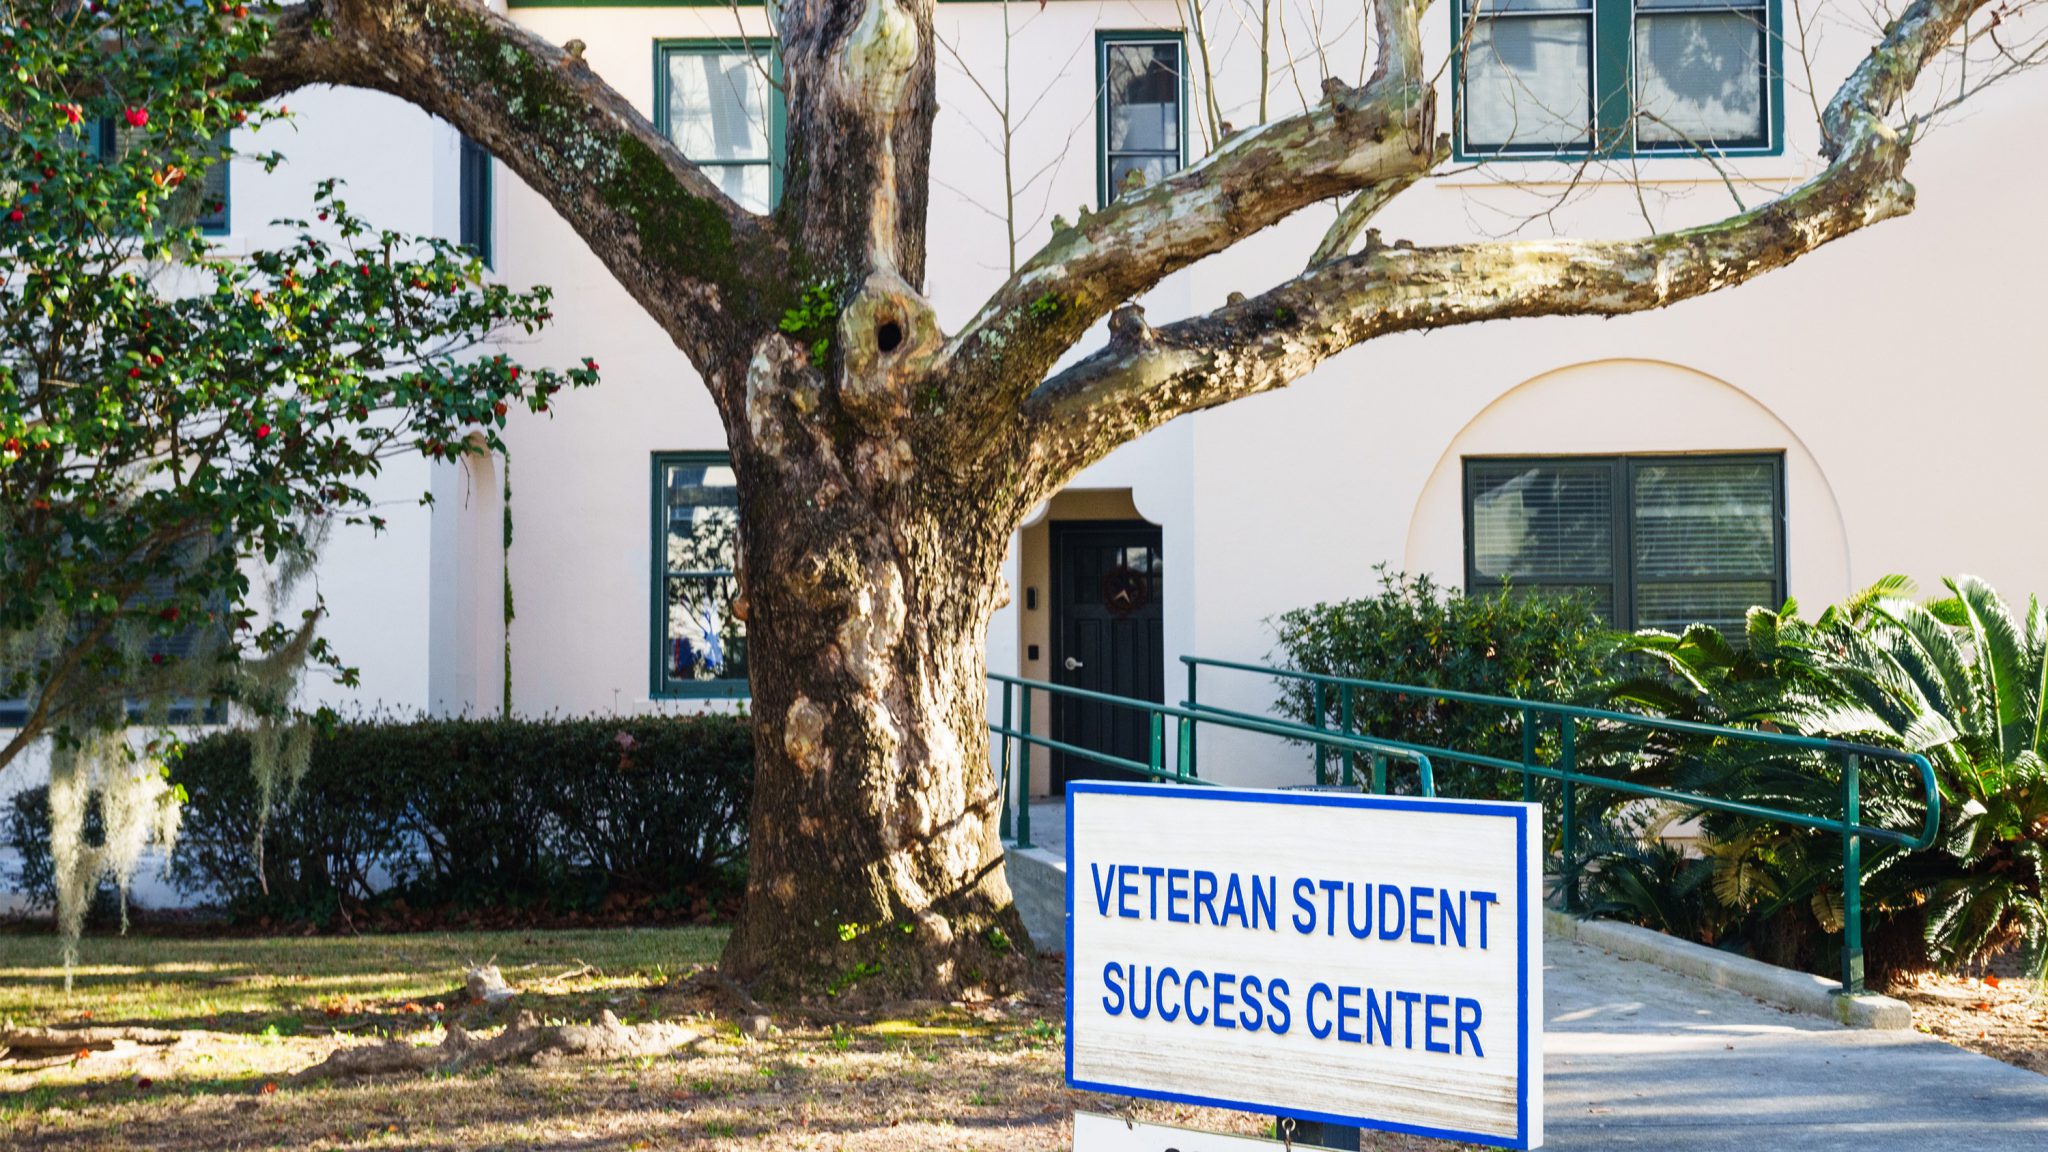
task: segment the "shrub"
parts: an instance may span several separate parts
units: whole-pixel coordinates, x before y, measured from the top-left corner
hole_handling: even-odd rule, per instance
[[[1864,888],[1871,979],[1930,967],[1970,965],[2017,945],[2034,973],[2048,973],[2048,720],[2041,689],[2048,663],[2048,612],[2036,601],[2021,618],[1983,581],[1963,575],[1946,581],[1949,594],[1922,604],[1906,598],[1909,582],[1891,576],[1807,622],[1794,605],[1750,610],[1743,644],[1732,644],[1713,629],[1697,625],[1680,636],[1644,632],[1627,646],[1660,661],[1672,677],[1620,682],[1613,699],[1665,715],[1722,724],[1752,724],[1924,753],[1934,766],[1944,805],[1936,845],[1920,853],[1866,841]],[[1826,937],[1840,935],[1842,877],[1838,837],[1740,816],[1716,815],[1705,819],[1713,877],[1694,897],[1721,906],[1702,915],[1740,918],[1751,952],[1789,955],[1829,972]],[[1840,764],[1832,757],[1789,755],[1752,745],[1698,740],[1674,744],[1648,769],[1695,791],[1814,813],[1839,812]],[[1916,828],[1921,816],[1918,779],[1910,773],[1866,762],[1862,783],[1864,821],[1901,830]]]
[[[262,821],[246,732],[212,734],[187,746],[171,773],[191,796],[172,863],[172,880],[187,897],[220,904],[236,916],[329,921],[346,908],[377,904],[458,910],[504,909],[560,914],[628,900],[677,909],[713,906],[739,889],[752,784],[751,724],[744,718],[704,716],[514,720],[381,720],[337,725],[313,740],[308,771]],[[48,865],[47,820],[40,838],[20,812],[9,823],[8,838],[31,870]]]
[[[1548,701],[1572,701],[1603,680],[1616,640],[1586,600],[1502,591],[1468,595],[1440,587],[1427,575],[1409,577],[1381,565],[1379,595],[1291,610],[1275,622],[1281,657],[1293,669],[1400,684]],[[1522,755],[1522,725],[1518,714],[1415,694],[1359,692],[1354,695],[1354,732],[1435,747],[1513,758]],[[1488,769],[1462,767],[1432,755],[1441,794],[1474,797],[1520,795],[1520,778]],[[1279,711],[1291,719],[1312,724],[1316,717],[1315,689],[1304,681],[1282,679]],[[1337,692],[1329,691],[1323,702],[1323,724],[1336,729],[1341,715]]]

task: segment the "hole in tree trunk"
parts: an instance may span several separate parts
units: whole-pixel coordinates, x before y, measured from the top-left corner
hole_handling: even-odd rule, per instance
[[[896,321],[884,321],[877,329],[876,338],[876,345],[879,351],[885,354],[893,352],[902,342],[903,334],[901,327]]]

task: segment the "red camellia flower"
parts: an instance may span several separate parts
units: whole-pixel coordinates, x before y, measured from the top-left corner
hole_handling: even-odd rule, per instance
[[[131,367],[128,374],[131,379],[141,378],[142,370],[138,367]]]
[[[151,656],[151,662],[155,665],[161,665],[164,661],[164,655],[161,653],[153,653]]]
[[[271,434],[272,428],[267,424],[259,424],[255,430],[255,436],[259,441],[266,439]]]
[[[521,369],[516,365],[510,367],[509,371],[511,380],[517,381],[521,373]]]
[[[22,223],[25,219],[25,214],[22,209],[17,208],[10,211],[8,215],[9,222],[14,223]]]
[[[61,103],[56,106],[65,116],[69,124],[75,125],[82,122],[82,107],[75,103]]]
[[[146,109],[132,108],[125,111],[124,115],[129,126],[139,129],[146,127],[149,121],[149,114]]]
[[[494,404],[493,409],[497,416],[502,417],[506,415],[508,407],[505,402],[501,401]]]

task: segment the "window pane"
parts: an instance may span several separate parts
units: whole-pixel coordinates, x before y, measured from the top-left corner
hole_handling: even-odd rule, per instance
[[[1107,83],[1109,106],[1107,141],[1110,152],[1153,151],[1179,154],[1180,98],[1181,87],[1178,44],[1113,44],[1108,47]]]
[[[767,74],[768,60],[766,52],[752,55],[737,51],[679,51],[668,54],[668,128],[671,138],[689,159],[700,161],[741,160],[771,160],[771,90]]]
[[[488,266],[492,261],[490,211],[490,171],[491,157],[487,151],[464,135],[460,140],[459,163],[459,243],[475,252]]]
[[[224,133],[219,139],[222,148],[214,162],[206,169],[203,179],[202,197],[197,224],[208,232],[226,232],[230,226],[229,210],[230,198],[229,159],[225,152],[226,137]]]
[[[745,625],[731,613],[737,593],[738,525],[737,490],[731,467],[720,462],[694,461],[671,464],[664,469],[666,574],[662,604],[661,658],[666,679],[686,681],[743,680],[746,675]]]
[[[772,170],[768,164],[721,165],[715,164],[704,164],[699,167],[730,197],[748,210],[764,214],[772,210]]]
[[[1687,626],[1698,622],[1711,625],[1740,644],[1744,633],[1748,608],[1759,605],[1770,605],[1776,588],[1771,580],[1758,581],[1670,584],[1639,582],[1635,590],[1636,627],[1682,633]]]
[[[1502,578],[1598,583],[1612,580],[1614,564],[1613,515],[1613,468],[1601,463],[1474,462],[1471,466],[1472,570],[1489,583]]]
[[[1503,12],[1563,11],[1591,11],[1591,0],[1480,0],[1480,2],[1471,6],[1481,13],[1488,14]]]
[[[1591,120],[1591,20],[1586,16],[1546,17],[1482,19],[1473,27],[1470,46],[1464,57],[1464,126],[1467,145],[1484,148],[1520,146],[1584,145],[1589,139]]]
[[[667,623],[663,656],[666,679],[691,682],[747,679],[745,624],[729,615],[736,589],[734,577],[671,576],[667,578],[665,613]]]
[[[1164,156],[1115,156],[1109,160],[1110,193],[1114,195],[1124,190],[1126,180],[1134,169],[1142,174],[1144,185],[1149,186],[1158,182],[1179,169],[1177,158]]]
[[[1762,10],[1639,14],[1635,26],[1635,70],[1637,89],[1637,139],[1647,143],[1759,145],[1767,141],[1764,102],[1764,15]]]
[[[1636,579],[1645,583],[1676,578],[1746,577],[1766,581],[1765,600],[1777,569],[1776,474],[1771,463],[1760,461],[1734,462],[1676,461],[1637,465],[1633,478],[1632,543]]]

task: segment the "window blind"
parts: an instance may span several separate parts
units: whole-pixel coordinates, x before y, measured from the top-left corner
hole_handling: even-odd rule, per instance
[[[1495,591],[1505,579],[1514,594],[1583,594],[1615,627],[1678,630],[1700,621],[1739,636],[1749,606],[1781,602],[1784,591],[1782,457],[1695,456],[1576,458],[1469,458],[1466,462],[1467,590],[1477,593]]]

